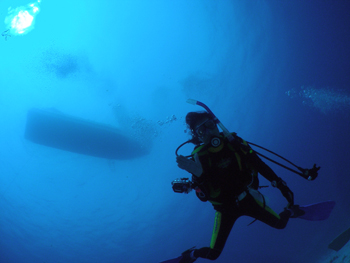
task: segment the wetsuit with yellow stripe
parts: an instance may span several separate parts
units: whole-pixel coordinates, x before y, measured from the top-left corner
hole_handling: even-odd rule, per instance
[[[199,177],[193,176],[193,180],[196,186],[196,192],[198,197],[203,201],[208,201],[212,203],[216,212],[214,227],[210,247],[203,247],[194,251],[194,256],[214,260],[218,258],[222,251],[231,230],[236,220],[241,216],[249,216],[261,221],[275,228],[281,229],[285,227],[288,221],[290,213],[285,211],[278,215],[273,210],[266,206],[262,195],[255,189],[258,189],[258,172],[271,182],[279,179],[272,169],[263,162],[244,140],[233,134],[238,142],[234,146],[222,134],[220,138],[221,142],[216,148],[211,145],[203,145],[196,147],[192,154],[197,153],[203,168],[203,174]]]

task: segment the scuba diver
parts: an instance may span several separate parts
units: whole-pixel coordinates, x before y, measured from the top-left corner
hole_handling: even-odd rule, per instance
[[[246,141],[239,137],[234,133],[229,133],[210,110],[199,112],[189,112],[186,117],[186,123],[192,135],[190,142],[196,145],[190,156],[177,155],[178,149],[185,144],[180,145],[176,151],[176,160],[178,167],[192,174],[192,180],[185,178],[174,180],[172,184],[174,192],[187,193],[194,189],[198,198],[204,202],[209,201],[216,211],[215,216],[214,230],[212,236],[210,246],[197,249],[193,247],[183,252],[179,258],[164,262],[192,263],[198,258],[203,258],[215,261],[220,255],[225,245],[226,241],[235,222],[240,216],[249,216],[277,229],[282,229],[286,227],[289,218],[301,217],[306,213],[299,206],[294,204],[294,195],[284,180],[277,176],[274,171],[259,158],[257,154]],[[258,172],[270,182],[272,186],[279,189],[288,202],[287,207],[279,214],[275,213],[271,208],[266,205],[264,196],[258,191],[259,187]],[[307,170],[312,176],[311,180],[315,179],[320,168],[315,165],[313,169]],[[218,126],[222,128],[224,132],[219,131]]]

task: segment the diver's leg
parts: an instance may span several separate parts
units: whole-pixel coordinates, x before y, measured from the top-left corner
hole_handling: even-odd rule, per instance
[[[220,255],[225,245],[226,241],[235,222],[240,215],[239,211],[235,209],[234,211],[229,211],[232,213],[222,213],[217,211],[216,213],[214,227],[210,247],[205,247],[198,249],[194,250],[194,256],[208,259],[212,260],[216,260]]]
[[[263,204],[256,200],[249,193],[243,201],[242,199],[242,203],[244,203],[244,207],[245,209],[244,214],[252,217],[272,227],[277,229],[281,229],[285,228],[288,222],[291,215],[291,211],[285,210],[279,214],[275,212],[269,207]]]

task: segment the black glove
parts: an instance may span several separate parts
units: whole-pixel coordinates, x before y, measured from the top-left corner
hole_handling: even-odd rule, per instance
[[[287,200],[289,204],[288,203],[288,207],[292,205],[294,205],[294,195],[292,191],[290,190],[285,181],[283,181],[280,177],[278,182],[274,181],[272,183],[273,186],[278,188],[281,192],[282,194]]]
[[[320,170],[320,167],[317,167],[315,163],[312,169],[309,169],[307,170],[308,180],[312,180],[316,179],[316,178],[318,175],[318,170]]]

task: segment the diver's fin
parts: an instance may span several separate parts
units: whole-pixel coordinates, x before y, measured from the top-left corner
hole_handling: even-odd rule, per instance
[[[339,251],[350,239],[350,228],[346,230],[333,240],[328,246],[328,248],[332,249],[336,251]]]
[[[172,259],[161,262],[159,263],[179,263],[182,258],[182,256]]]
[[[326,202],[322,202],[308,205],[304,206],[300,206],[300,209],[304,211],[306,213],[296,218],[299,218],[311,221],[317,221],[326,220],[330,215],[335,205],[335,201],[324,201]]]

